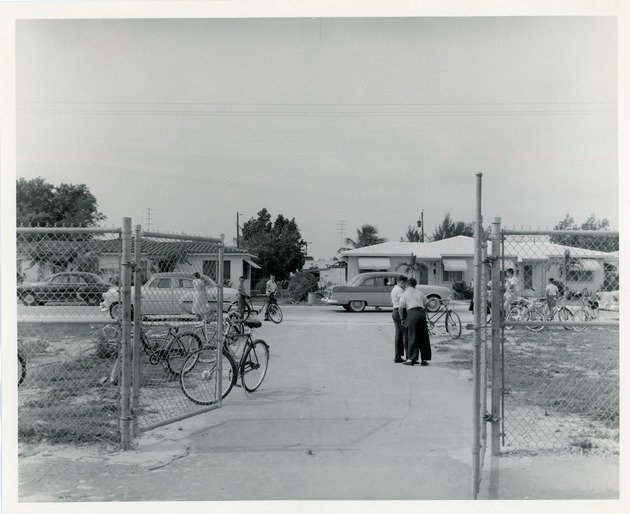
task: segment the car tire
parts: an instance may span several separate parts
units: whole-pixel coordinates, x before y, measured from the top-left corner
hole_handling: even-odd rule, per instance
[[[112,319],[116,320],[120,320],[122,316],[122,310],[121,312],[122,305],[118,302],[114,302],[116,303],[112,303],[109,309],[110,315]],[[131,309],[131,321],[135,320],[134,319],[134,309],[132,304]]]
[[[361,300],[352,300],[348,305],[349,310],[352,312],[361,312],[365,309],[366,305],[366,302]]]
[[[431,295],[427,297],[428,301],[426,305],[426,310],[429,312],[436,312],[439,310],[440,306],[441,299],[439,296],[435,295]]]

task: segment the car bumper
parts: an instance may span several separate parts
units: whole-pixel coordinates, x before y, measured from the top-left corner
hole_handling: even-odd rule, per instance
[[[322,303],[326,304],[327,305],[340,305],[340,304],[339,300],[334,299],[330,298],[324,298],[323,300],[322,298]]]

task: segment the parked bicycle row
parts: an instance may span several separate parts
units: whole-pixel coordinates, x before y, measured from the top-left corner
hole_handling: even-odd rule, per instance
[[[269,346],[263,339],[253,339],[253,332],[262,325],[261,321],[254,319],[243,319],[236,313],[230,313],[223,316],[224,326],[222,337],[218,337],[216,321],[202,321],[194,323],[174,324],[164,324],[165,331],[152,330],[141,327],[140,332],[141,341],[140,346],[152,365],[162,364],[165,371],[173,379],[178,379],[183,393],[187,398],[197,404],[208,405],[217,401],[219,382],[221,376],[222,399],[226,397],[239,380],[243,388],[248,392],[252,392],[259,388],[263,381],[267,371],[269,359]],[[109,325],[94,332],[92,338],[97,347],[97,351],[102,355],[116,356],[108,380],[112,384],[118,384],[121,374],[120,329],[118,325]],[[223,361],[219,366],[218,353],[219,345]]]

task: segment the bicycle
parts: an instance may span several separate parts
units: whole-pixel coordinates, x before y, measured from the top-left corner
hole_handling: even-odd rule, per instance
[[[461,333],[461,321],[459,316],[449,305],[449,300],[447,299],[440,300],[440,305],[437,310],[433,311],[432,316],[427,314],[427,325],[431,335],[434,335],[433,330],[438,321],[444,318],[445,329],[452,340],[460,337]],[[440,306],[444,306],[444,310],[440,310]]]
[[[275,295],[271,294],[268,297],[266,296],[260,309],[255,309],[252,304],[251,299],[245,301],[245,309],[243,313],[243,319],[246,320],[252,315],[257,315],[264,312],[265,314],[265,320],[269,320],[277,324],[281,323],[283,319],[283,314],[281,309],[277,302]],[[228,313],[240,313],[238,302],[236,301],[231,304],[228,310]]]
[[[179,376],[186,359],[190,354],[202,348],[202,341],[194,331],[205,325],[204,323],[182,332],[179,325],[166,324],[167,332],[164,336],[160,335],[152,337],[141,326],[141,347],[149,359],[150,364],[155,365],[163,363],[165,369],[173,376]],[[103,356],[118,355],[110,373],[109,380],[110,384],[117,384],[119,379],[122,365],[122,357],[119,351],[120,339],[119,326],[109,325],[94,332],[91,337],[97,345],[99,354]]]
[[[599,320],[599,303],[597,300],[593,300],[584,292],[581,297],[581,307],[573,314],[573,318],[577,321],[584,322],[589,322]],[[577,331],[582,331],[586,330],[587,326],[582,325],[580,326],[574,326],[573,329]]]
[[[573,315],[569,309],[563,304],[555,304],[551,310],[545,298],[534,301],[523,314],[527,321],[553,321],[557,318],[558,322],[569,322],[573,317]],[[544,328],[544,324],[539,326],[527,326],[526,328],[534,332],[539,332]],[[567,330],[571,329],[568,325],[563,327]]]
[[[242,387],[248,392],[254,392],[260,387],[266,375],[269,359],[269,346],[263,339],[252,339],[252,332],[263,325],[260,320],[242,320],[237,315],[232,314],[227,317],[222,346],[222,370],[221,377],[222,387],[221,398],[225,398],[240,379]],[[184,395],[193,402],[200,405],[210,405],[217,402],[218,378],[217,346],[210,344],[188,356],[182,368],[180,375],[180,386]]]

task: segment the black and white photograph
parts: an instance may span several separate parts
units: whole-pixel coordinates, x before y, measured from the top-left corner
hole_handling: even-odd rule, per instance
[[[2,2],[0,80],[2,302],[2,506],[8,512],[106,511],[137,512],[177,508],[185,512],[403,512],[493,509],[589,512],[624,512],[622,429],[623,350],[620,337],[621,241],[628,160],[623,156],[629,8],[621,2],[562,1],[545,8],[533,1],[479,2],[285,2],[228,0],[189,2]]]

